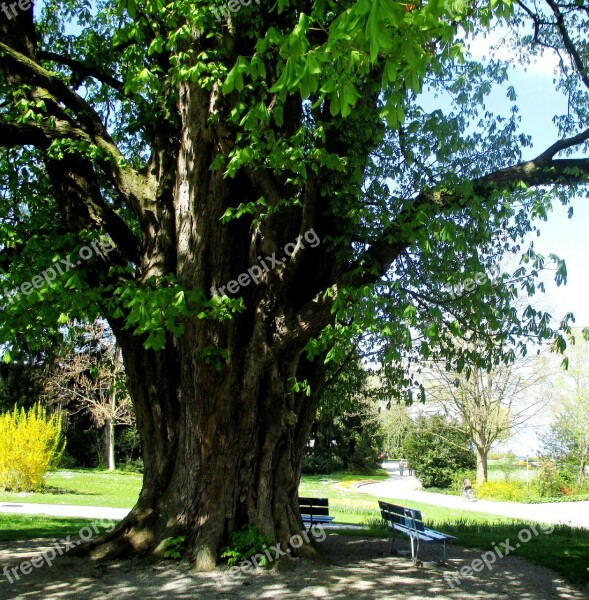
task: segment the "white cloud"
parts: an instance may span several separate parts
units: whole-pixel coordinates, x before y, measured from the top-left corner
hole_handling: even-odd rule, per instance
[[[559,57],[553,50],[544,48],[540,49],[537,55],[522,56],[521,49],[514,48],[512,42],[513,38],[511,32],[504,28],[481,34],[465,39],[468,50],[474,59],[483,61],[493,59],[511,62],[513,68],[526,70],[529,74],[553,78],[559,63]]]

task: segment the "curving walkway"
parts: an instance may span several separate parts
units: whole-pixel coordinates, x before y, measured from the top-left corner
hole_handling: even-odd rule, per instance
[[[409,500],[445,507],[493,514],[503,516],[554,524],[565,524],[589,529],[589,501],[537,504],[529,504],[482,500],[471,502],[461,497],[422,491],[420,482],[414,477],[407,475],[406,468],[403,476],[399,475],[398,462],[392,461],[382,465],[390,475],[390,480],[382,482],[362,485],[358,488],[358,492],[364,493],[383,498]]]

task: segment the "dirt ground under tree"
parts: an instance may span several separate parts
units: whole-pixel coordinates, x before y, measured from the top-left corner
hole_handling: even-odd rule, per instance
[[[519,558],[508,556],[497,560],[492,571],[487,569],[465,578],[451,588],[444,576],[455,572],[481,555],[480,551],[455,546],[448,549],[448,567],[415,567],[408,556],[391,556],[388,552],[388,541],[380,539],[330,535],[320,544],[331,564],[327,565],[296,559],[281,561],[278,568],[245,574],[236,579],[230,577],[226,569],[210,573],[192,573],[186,563],[171,561],[151,566],[131,561],[100,563],[63,554],[50,568],[46,563],[11,584],[0,574],[0,599],[42,599],[81,598],[96,599],[109,598],[145,600],[167,598],[190,599],[196,598],[254,600],[277,598],[383,599],[396,598],[415,600],[435,597],[441,600],[458,600],[516,598],[520,600],[550,600],[555,599],[588,600],[589,587],[568,585],[554,572]],[[0,569],[13,567],[36,556],[52,543],[47,540],[0,543]],[[435,560],[441,558],[441,547],[428,546],[422,549],[424,560]]]

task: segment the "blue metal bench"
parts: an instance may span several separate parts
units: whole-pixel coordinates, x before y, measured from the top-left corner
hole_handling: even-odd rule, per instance
[[[448,535],[425,527],[423,523],[421,512],[417,510],[379,501],[379,506],[381,510],[381,516],[387,523],[389,531],[393,533],[390,542],[390,552],[394,553],[394,548],[396,533],[398,532],[410,538],[412,559],[415,564],[419,561],[418,555],[421,542],[426,543],[437,542],[443,544],[443,559],[445,562],[446,556],[446,542],[451,542],[458,539],[454,536]]]
[[[306,528],[310,528],[314,524],[327,524],[332,522],[335,517],[329,516],[329,503],[327,498],[315,498],[299,497],[299,505],[302,521]]]

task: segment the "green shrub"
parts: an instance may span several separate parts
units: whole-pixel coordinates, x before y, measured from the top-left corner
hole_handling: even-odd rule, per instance
[[[233,566],[242,562],[257,554],[262,554],[262,557],[258,564],[263,567],[267,566],[268,561],[263,551],[267,549],[267,546],[273,543],[272,539],[261,534],[255,526],[248,524],[239,529],[230,533],[229,538],[229,545],[222,550],[221,554],[221,558],[227,558],[227,565]]]
[[[180,560],[182,557],[185,550],[184,545],[187,537],[182,535],[180,536],[167,538],[164,542],[165,549],[163,553],[163,558],[169,559]]]
[[[371,472],[381,464],[378,458],[378,447],[374,440],[370,436],[366,435],[358,434],[354,449],[348,461],[348,467],[351,472],[364,474]]]
[[[343,470],[344,464],[342,460],[337,455],[313,454],[308,454],[303,457],[302,466],[302,473],[311,475],[316,474],[328,474]]]
[[[137,473],[143,473],[144,469],[144,463],[142,457],[137,459],[130,459],[124,462],[118,466],[119,470],[132,472]]]
[[[23,408],[19,409],[15,406],[12,412],[0,415],[0,489],[15,491],[33,491],[39,488],[47,471],[58,464],[66,444],[61,442],[61,416],[58,412],[47,418],[45,407],[37,404],[26,412]]]
[[[541,497],[556,497],[564,495],[570,495],[574,487],[574,476],[571,476],[567,469],[559,469],[555,462],[546,460],[542,462],[537,476],[533,484],[534,491]]]
[[[516,458],[513,453],[509,452],[498,464],[499,469],[503,472],[504,478],[506,482],[510,481],[513,475],[517,470],[516,462]]]
[[[403,446],[406,459],[413,465],[415,475],[425,488],[435,487],[446,488],[451,486],[456,472],[474,468],[476,464],[474,452],[469,449],[470,443],[468,436],[461,432],[458,428],[438,414],[426,416],[421,416],[417,421],[415,429],[405,438]]]

